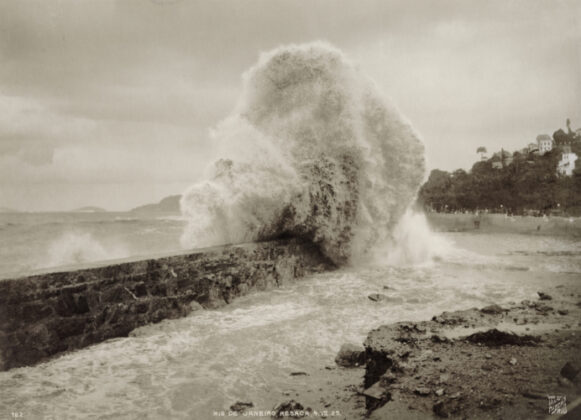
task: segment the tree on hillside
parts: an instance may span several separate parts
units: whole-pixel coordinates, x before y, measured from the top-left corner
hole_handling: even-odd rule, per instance
[[[487,153],[487,149],[485,147],[481,146],[479,148],[478,146],[476,153],[480,154],[481,156],[481,160],[484,160],[485,158],[485,154]]]
[[[431,170],[431,172],[427,182],[422,186],[419,192],[419,198],[423,203],[432,206],[437,211],[444,211],[452,199],[451,192],[451,188],[452,182],[450,173],[437,169]]]
[[[553,133],[553,138],[555,142],[556,145],[570,144],[573,140],[574,142],[575,135],[574,133],[566,134],[564,130],[560,129]]]

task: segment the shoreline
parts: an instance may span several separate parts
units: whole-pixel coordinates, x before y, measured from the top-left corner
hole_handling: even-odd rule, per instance
[[[335,389],[336,408],[344,419],[367,418],[374,420],[397,418],[402,420],[451,418],[456,419],[540,419],[561,417],[549,413],[549,396],[555,409],[556,399],[565,398],[570,418],[581,415],[581,351],[581,290],[574,284],[559,284],[540,291],[538,300],[514,302],[502,306],[496,305],[438,314],[428,321],[391,323],[370,331],[364,343],[365,365],[357,367],[336,367],[335,378],[344,378]],[[350,377],[352,382],[346,385],[345,377]]]
[[[577,217],[569,217],[553,216],[545,217],[523,216],[510,216],[503,214],[496,214],[450,213],[446,213],[426,212],[425,214],[429,224],[432,229],[437,232],[472,232],[495,233],[513,233],[535,235],[551,235],[563,237],[581,238],[581,218]]]

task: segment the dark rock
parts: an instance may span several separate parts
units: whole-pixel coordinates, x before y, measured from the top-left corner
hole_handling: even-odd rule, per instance
[[[431,341],[435,343],[448,343],[451,341],[446,337],[435,334],[431,336]]]
[[[559,314],[564,316],[568,314],[569,312],[569,311],[565,309],[561,309],[557,311],[558,313]]]
[[[366,359],[365,349],[362,346],[349,343],[342,345],[340,350],[335,359],[335,362],[339,365],[345,367],[356,367],[361,365],[365,363]]]
[[[577,376],[581,370],[581,368],[577,363],[573,362],[567,362],[562,368],[560,372],[561,376],[562,376],[570,380],[570,381],[574,381]]]
[[[366,399],[365,406],[368,412],[374,411],[384,405],[391,400],[391,394],[382,386],[381,382],[377,382],[367,389],[362,393]]]
[[[552,300],[552,297],[549,295],[543,292],[537,292],[538,295],[540,300]]]
[[[147,289],[144,282],[139,282],[141,283],[137,283],[134,288],[134,292],[137,297],[142,297],[147,295]]]
[[[393,373],[388,371],[388,372],[381,376],[380,381],[381,385],[386,388],[397,381],[397,376]]]
[[[308,416],[312,411],[310,408],[305,409],[302,404],[299,403],[294,400],[289,400],[279,404],[273,408],[274,414],[270,417],[275,418],[283,418],[287,417],[294,418],[300,418]]]
[[[534,302],[529,306],[531,307],[535,309],[535,310],[543,315],[547,316],[549,312],[553,310],[553,308],[543,303],[538,302]]]
[[[383,294],[375,293],[376,294],[371,294],[367,297],[371,300],[375,302],[378,302],[383,301],[388,299],[388,296],[387,296]]]
[[[475,333],[464,338],[464,340],[474,343],[480,343],[487,346],[492,347],[507,345],[534,345],[540,341],[539,337],[532,336],[528,335],[520,336],[516,334],[500,331],[496,329],[492,329],[487,331]]]
[[[428,396],[431,394],[431,390],[429,388],[425,387],[419,387],[414,389],[414,393],[417,395],[424,396]]]
[[[364,383],[364,387],[367,388],[371,386],[380,380],[381,376],[385,374],[389,368],[394,368],[394,360],[386,353],[382,351],[371,351],[367,353],[368,358],[365,369]]]
[[[292,372],[291,371],[290,376],[307,376],[309,375],[305,372],[299,371],[297,372]]]
[[[494,304],[485,307],[480,310],[483,313],[497,315],[503,313],[503,308],[498,305]]]
[[[439,417],[444,418],[448,418],[453,415],[459,412],[461,408],[460,402],[454,399],[450,400],[440,400],[436,402],[433,406],[433,412]]]
[[[252,408],[255,405],[251,402],[241,402],[239,401],[229,407],[231,411],[240,413],[244,411],[248,408]]]

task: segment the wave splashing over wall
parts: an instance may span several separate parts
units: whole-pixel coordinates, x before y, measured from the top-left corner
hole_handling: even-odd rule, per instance
[[[413,199],[424,175],[424,148],[416,133],[394,108],[383,99],[372,81],[363,75],[336,49],[323,42],[304,45],[282,47],[261,56],[258,63],[245,74],[243,94],[234,112],[213,131],[213,139],[223,150],[222,157],[210,169],[206,180],[190,187],[183,196],[180,207],[189,222],[181,240],[185,247],[196,247],[269,239],[284,236],[302,237],[316,243],[329,258],[340,265],[357,258],[389,238],[393,229]]]

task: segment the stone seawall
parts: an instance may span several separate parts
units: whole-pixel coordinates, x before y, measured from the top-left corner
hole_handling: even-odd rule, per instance
[[[443,213],[425,213],[430,226],[436,231],[453,232],[465,232],[504,233],[513,233],[535,235],[548,235],[577,238],[581,237],[581,218],[551,216],[547,217],[517,216],[510,216],[502,214],[482,214],[478,215],[461,213],[457,214]]]
[[[216,308],[229,303],[234,298],[254,291],[276,287],[287,281],[312,273],[332,269],[333,265],[311,244],[291,239],[222,247],[160,258],[126,262],[72,271],[48,273],[23,278],[0,280],[0,370],[32,364],[59,353],[80,348],[115,337],[125,336],[136,327],[170,318],[182,317],[199,307]]]

